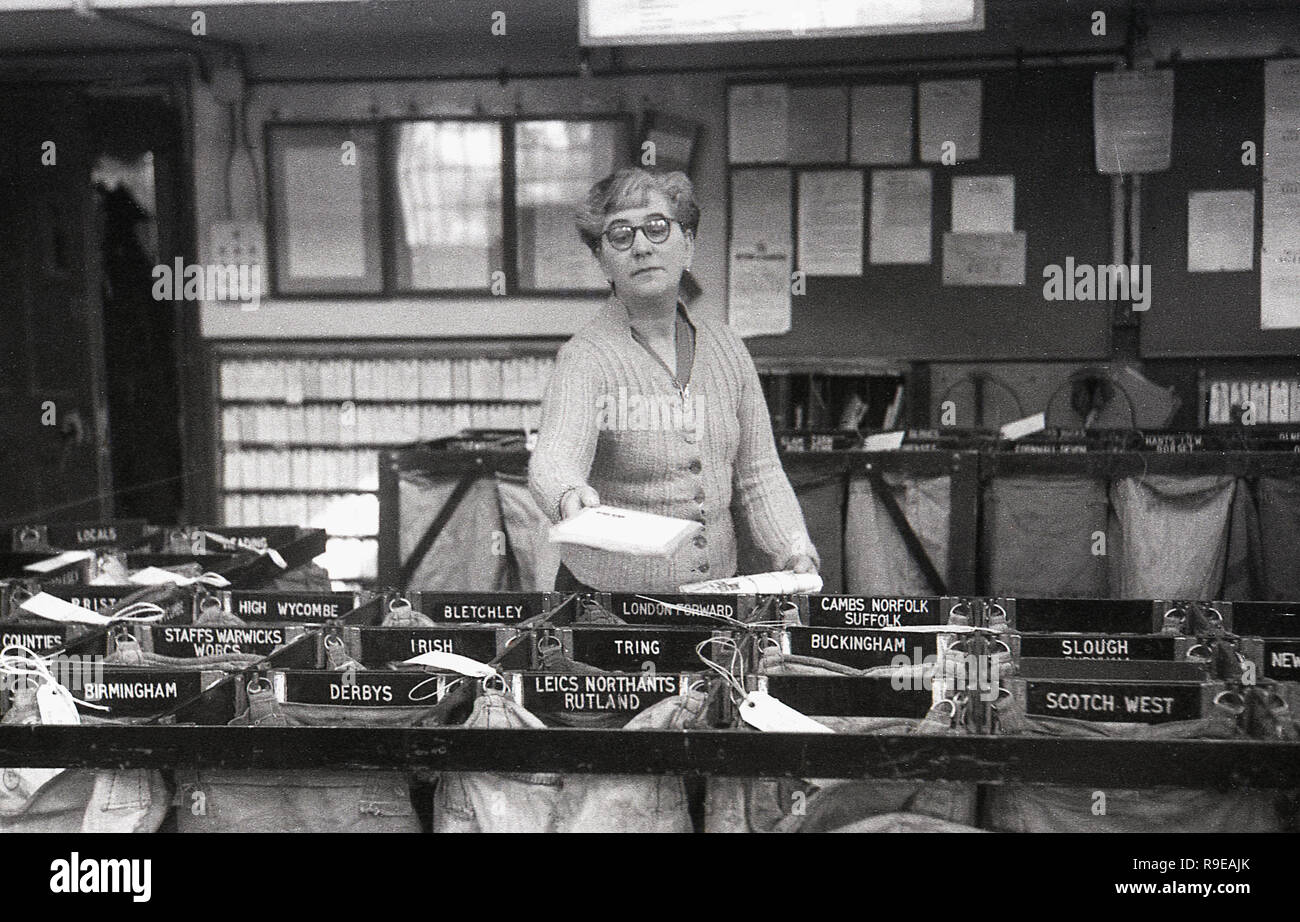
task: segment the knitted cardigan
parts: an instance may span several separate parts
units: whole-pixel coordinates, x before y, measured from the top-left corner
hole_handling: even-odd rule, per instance
[[[674,591],[683,583],[736,575],[737,545],[733,509],[772,569],[781,569],[794,554],[807,554],[819,562],[797,500],[779,460],[757,371],[740,337],[723,323],[696,321],[696,351],[690,382],[683,393],[667,369],[633,338],[627,307],[613,294],[604,308],[561,349],[543,400],[541,426],[529,469],[529,486],[540,507],[553,522],[561,520],[560,499],[572,488],[590,484],[604,504],[700,521],[705,529],[667,558],[645,558],[565,545],[561,559],[581,582],[603,591]]]

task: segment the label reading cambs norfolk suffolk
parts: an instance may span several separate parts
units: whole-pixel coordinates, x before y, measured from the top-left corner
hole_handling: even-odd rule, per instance
[[[814,627],[845,627],[883,629],[898,627],[941,624],[947,614],[941,610],[941,599],[936,597],[914,598],[856,596],[849,595],[809,595],[808,600],[809,622]]]

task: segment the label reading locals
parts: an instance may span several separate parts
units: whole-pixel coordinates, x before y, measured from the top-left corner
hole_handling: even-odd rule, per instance
[[[534,712],[551,713],[560,711],[634,714],[666,698],[679,694],[681,676],[648,673],[635,675],[623,674],[589,675],[527,673],[523,678],[523,707]]]
[[[1292,640],[1264,642],[1264,675],[1269,678],[1281,681],[1300,681],[1300,641]]]
[[[861,669],[892,665],[894,658],[901,655],[909,657],[910,662],[918,664],[937,653],[937,634],[916,634],[855,629],[813,628],[790,627],[791,654],[812,657]]]
[[[1234,632],[1242,636],[1263,637],[1300,637],[1300,603],[1254,602],[1234,602],[1232,611]]]
[[[424,653],[437,652],[452,653],[485,663],[497,656],[496,631],[489,629],[421,628],[363,628],[360,633],[361,661],[369,668],[385,668],[389,663],[401,662]]]
[[[88,702],[109,706],[109,716],[147,716],[164,712],[202,693],[203,674],[199,671],[185,672],[135,668],[102,666],[93,677],[81,682],[80,689],[70,689]],[[103,712],[91,711],[95,715],[104,716]]]
[[[283,679],[284,701],[303,704],[374,707],[430,707],[437,703],[441,690],[446,687],[449,677],[413,671],[403,672],[388,670],[358,670],[354,671],[287,671],[279,674]]]
[[[319,593],[278,593],[243,591],[230,591],[230,612],[247,621],[278,622],[284,621],[317,622],[336,619],[352,611],[355,606],[354,594],[343,592]]]
[[[1150,660],[1171,661],[1176,658],[1176,638],[1172,636],[1134,636],[1082,635],[1064,637],[1057,635],[1027,635],[1020,637],[1020,653],[1021,657],[1117,660]]]
[[[1072,683],[1027,681],[1026,685],[1026,713],[1033,716],[1060,717],[1091,721],[1156,724],[1174,721],[1199,719],[1202,715],[1202,690],[1199,685]]]
[[[712,636],[709,630],[635,628],[629,629],[607,628],[585,628],[578,626],[573,629],[573,658],[579,662],[602,668],[635,672],[652,668],[657,671],[688,671],[701,668],[701,660],[696,651],[698,645]]]
[[[543,595],[539,593],[454,593],[425,591],[418,593],[417,599],[420,612],[435,621],[456,624],[476,623],[485,624],[508,624],[520,622],[543,612]]]
[[[941,598],[912,598],[839,595],[808,595],[809,623],[818,627],[839,627],[885,629],[896,627],[942,624],[945,613],[941,611]]]
[[[735,596],[710,594],[633,593],[610,593],[611,610],[614,615],[631,624],[664,625],[711,625],[716,627],[724,625],[721,618],[737,619],[739,615]]]
[[[287,629],[280,627],[258,626],[198,626],[190,625],[160,626],[150,628],[154,653],[179,658],[191,658],[236,653],[266,656],[291,639]]]

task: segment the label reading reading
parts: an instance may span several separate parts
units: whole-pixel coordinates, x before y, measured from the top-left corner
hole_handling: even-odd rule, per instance
[[[1026,686],[1026,713],[1035,716],[1062,717],[1090,721],[1156,724],[1173,721],[1200,719],[1202,711],[1202,691],[1200,686],[1149,683],[1126,684],[1041,682],[1027,681]]]
[[[809,622],[815,627],[840,627],[886,629],[893,627],[942,624],[944,615],[939,597],[913,598],[840,595],[809,595],[808,600]]]

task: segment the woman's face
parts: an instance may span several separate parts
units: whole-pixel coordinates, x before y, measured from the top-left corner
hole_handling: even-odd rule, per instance
[[[694,246],[693,237],[672,219],[669,235],[662,243],[652,243],[643,230],[638,229],[629,248],[621,251],[614,248],[606,238],[602,238],[598,258],[607,278],[611,281],[618,295],[643,300],[662,298],[675,300],[683,270],[690,268]],[[607,215],[603,227],[606,232],[618,223],[638,227],[653,215],[673,219],[675,209],[662,193],[652,192],[647,195],[645,207],[624,209]]]

